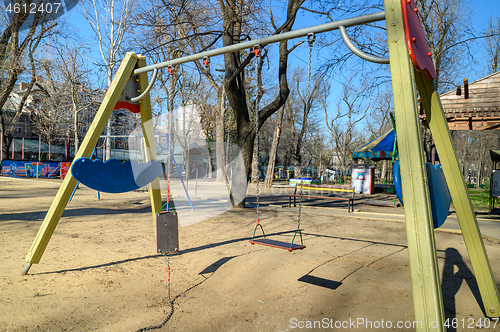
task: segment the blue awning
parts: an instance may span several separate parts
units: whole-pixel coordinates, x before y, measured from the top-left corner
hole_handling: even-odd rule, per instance
[[[395,137],[393,128],[391,130],[382,135],[360,148],[355,151],[351,152],[351,157],[354,159],[375,160],[374,161],[387,159],[388,160],[392,159],[393,155],[394,143]]]

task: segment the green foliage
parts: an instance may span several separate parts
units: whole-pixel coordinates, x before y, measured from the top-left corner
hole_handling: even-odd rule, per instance
[[[487,208],[489,207],[490,183],[489,178],[488,180],[485,180],[484,187],[485,188],[479,189],[473,189],[469,188],[469,195],[472,203],[474,207],[478,207]]]

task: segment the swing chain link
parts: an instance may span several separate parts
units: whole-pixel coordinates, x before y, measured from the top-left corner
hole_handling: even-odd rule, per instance
[[[309,47],[308,71],[307,86],[306,103],[307,103],[309,99],[310,89],[310,84],[312,68],[312,50],[315,39],[315,34],[310,32],[307,36],[307,40]],[[299,204],[298,215],[297,230],[300,230],[301,214],[302,202],[303,188],[304,182],[303,184],[304,179],[300,179],[300,185]],[[299,166],[299,180],[302,176],[302,168],[303,167]]]
[[[309,98],[310,90],[310,84],[312,68],[312,53],[313,45],[315,40],[315,36],[314,33],[310,33],[307,35],[307,39],[309,47],[309,51],[308,68],[307,88],[307,93],[306,97]]]
[[[258,73],[258,61],[255,61],[254,68],[255,66],[256,82],[256,93],[255,97],[256,97],[254,105],[255,119],[255,140],[256,158],[255,162],[257,163],[256,182],[256,201],[257,223],[261,222],[260,221],[260,217],[259,206],[260,205],[259,198],[259,177],[260,179],[259,172],[259,147],[258,124],[258,114],[259,100],[258,96],[259,90],[258,77],[257,79]],[[261,62],[263,60],[259,51],[257,56]]]

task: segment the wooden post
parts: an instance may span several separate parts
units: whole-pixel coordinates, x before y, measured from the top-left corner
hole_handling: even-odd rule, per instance
[[[151,108],[150,96],[149,92],[140,102],[140,109],[142,129],[144,141],[145,161],[156,160],[156,150]],[[157,229],[156,220],[156,213],[159,212],[162,206],[160,185],[159,178],[157,178],[149,184],[149,190],[155,234]],[[146,90],[148,83],[147,73],[140,73],[138,78],[141,92]],[[138,55],[137,68],[146,67],[146,60],[144,56]]]
[[[419,90],[427,121],[432,134],[454,206],[474,272],[485,310],[488,317],[500,317],[500,303],[499,294],[481,234],[460,167],[451,135],[447,123],[437,89],[434,81],[430,81],[426,76],[420,73],[416,73],[416,82]]]
[[[137,62],[137,56],[132,53],[127,53],[118,69],[101,105],[98,110],[90,127],[75,156],[75,160],[82,157],[90,157],[95,146],[106,124],[107,120],[110,116],[123,90],[128,79],[132,73]],[[35,239],[26,257],[27,263],[22,273],[24,275],[28,272],[32,264],[37,264],[40,260],[63,212],[73,191],[78,181],[72,177],[71,173],[68,173],[61,185],[47,213]]]
[[[444,322],[444,312],[437,259],[431,210],[420,128],[416,89],[414,77],[414,69],[410,59],[405,40],[402,12],[402,5],[400,0],[385,0],[386,23],[395,114],[398,131],[398,146],[401,169],[401,175],[407,236],[415,320],[423,323],[415,330],[420,331],[445,331]]]

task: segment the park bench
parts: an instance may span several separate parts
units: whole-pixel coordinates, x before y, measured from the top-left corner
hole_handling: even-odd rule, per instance
[[[306,197],[309,199],[322,199],[336,201],[346,201],[347,203],[348,213],[351,213],[351,206],[354,212],[354,191],[352,187],[348,188],[342,188],[342,192],[350,192],[352,196],[348,197],[331,196],[319,195],[311,195],[307,193],[302,195],[303,198]],[[296,207],[296,198],[302,196],[297,193],[297,187],[301,188],[296,185],[294,193],[289,196],[289,202],[288,207],[291,207],[292,203],[292,197],[293,199],[293,206]],[[317,185],[313,187],[310,185],[304,185],[302,189],[310,189],[314,188],[316,190],[335,188],[332,186],[327,186],[321,187]]]

